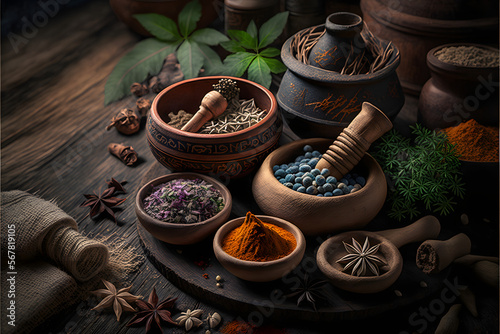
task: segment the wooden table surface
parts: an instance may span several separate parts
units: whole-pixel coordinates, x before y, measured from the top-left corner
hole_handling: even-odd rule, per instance
[[[6,37],[2,42],[2,88],[1,92],[2,122],[2,191],[18,189],[36,192],[45,199],[55,199],[59,206],[76,220],[81,231],[90,238],[111,236],[110,240],[122,240],[136,248],[137,253],[143,254],[138,238],[133,203],[136,191],[143,176],[155,162],[147,144],[144,128],[133,136],[124,136],[115,131],[105,131],[105,127],[117,110],[135,105],[135,99],[130,97],[104,107],[104,83],[117,62],[141,37],[133,33],[117,20],[106,0],[88,2],[81,7],[69,9],[56,15],[16,52]],[[145,328],[129,328],[125,326],[132,316],[126,312],[119,323],[111,313],[91,311],[98,301],[95,297],[88,297],[45,323],[36,333],[143,333]],[[420,327],[410,321],[411,315],[430,305],[432,298],[401,310],[363,321],[313,325],[283,323],[270,325],[295,333],[360,332],[376,328],[386,333],[412,332]],[[181,310],[202,308],[205,314],[216,311],[222,315],[224,323],[240,317],[236,310],[229,312],[201,302],[172,285],[149,261],[145,260],[138,270],[127,277],[136,294],[147,296],[154,285],[161,300],[169,296],[178,298],[177,305]],[[110,219],[93,220],[87,217],[88,209],[79,207],[84,199],[82,194],[91,193],[103,186],[112,177],[120,180],[127,180],[128,198],[117,215],[122,224],[117,225]],[[461,322],[461,332],[472,332],[472,328],[477,327],[479,333],[498,332],[498,293],[478,299],[479,318],[475,319],[466,313]],[[141,157],[141,163],[134,167],[127,167],[107,152],[107,145],[114,142],[132,145]],[[498,248],[498,218],[493,214],[488,225],[482,222],[483,216],[471,217],[481,231],[491,231],[497,234],[489,235],[489,252]],[[394,124],[401,130],[416,120],[416,97],[407,97],[406,105]],[[427,321],[426,332],[433,333],[441,314]],[[293,140],[293,134],[286,128],[281,142]],[[166,332],[183,333],[184,329],[168,327]],[[204,329],[200,328],[190,333],[204,333]]]

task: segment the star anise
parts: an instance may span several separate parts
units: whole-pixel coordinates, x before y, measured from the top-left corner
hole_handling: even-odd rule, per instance
[[[346,271],[352,268],[351,275],[362,276],[368,276],[369,272],[376,276],[380,275],[379,266],[382,266],[386,264],[384,260],[375,254],[379,251],[380,243],[371,247],[367,236],[363,246],[362,246],[352,237],[352,245],[343,242],[345,248],[348,254],[337,260],[337,263],[348,263],[344,266],[343,271]]]
[[[103,279],[102,280],[107,289],[101,289],[91,292],[100,297],[104,297],[100,303],[95,307],[91,310],[103,309],[112,306],[117,318],[118,322],[123,311],[128,311],[133,312],[137,311],[128,303],[136,301],[140,297],[131,294],[128,292],[132,287],[123,288],[117,291],[115,286],[111,283]]]
[[[285,296],[288,297],[294,297],[299,296],[297,300],[297,305],[298,307],[304,300],[310,303],[315,311],[317,311],[316,306],[316,301],[315,297],[318,299],[326,299],[324,294],[323,288],[328,282],[324,280],[310,279],[308,274],[305,274],[303,280],[300,280],[298,287],[294,288],[292,293]]]
[[[136,305],[141,309],[126,325],[129,326],[146,323],[146,334],[152,329],[153,323],[157,323],[156,324],[162,333],[163,333],[161,326],[161,320],[169,323],[174,325],[178,325],[171,317],[171,313],[170,308],[171,310],[177,298],[169,298],[165,300],[158,304],[158,297],[154,287],[148,299],[148,303],[142,300],[136,300]]]
[[[98,196],[94,191],[94,194],[84,194],[83,196],[88,199],[80,205],[82,207],[89,206],[91,207],[90,214],[91,218],[104,212],[107,212],[116,222],[116,218],[112,209],[111,208],[119,205],[123,203],[127,198],[122,198],[112,197],[115,191],[115,187],[110,187],[105,190]]]
[[[127,193],[123,185],[127,183],[127,181],[124,181],[120,182],[113,178],[111,178],[111,181],[106,181],[107,185],[108,183],[108,188],[114,187],[115,189],[115,193],[118,192]]]
[[[189,308],[186,312],[182,312],[180,316],[175,320],[177,320],[179,325],[182,326],[184,325],[186,331],[189,331],[193,326],[198,327],[203,324],[203,321],[199,318],[203,312],[201,309],[193,310],[192,312]]]

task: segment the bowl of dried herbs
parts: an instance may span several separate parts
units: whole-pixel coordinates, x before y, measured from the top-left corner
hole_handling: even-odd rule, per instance
[[[234,77],[210,76],[185,80],[168,87],[158,94],[152,104],[147,123],[147,139],[152,153],[161,164],[174,171],[188,171],[226,178],[239,178],[249,174],[258,168],[267,155],[277,147],[282,130],[282,120],[274,95],[263,86],[248,80]],[[202,127],[194,132],[184,131],[183,127],[197,114],[207,93],[219,89],[224,97],[227,81],[236,82],[237,93],[227,98],[227,107],[223,113],[206,122]]]
[[[231,212],[232,204],[232,198],[228,189],[220,182],[208,176],[196,173],[186,173],[173,173],[152,180],[145,184],[137,193],[135,204],[135,211],[139,221],[148,232],[158,239],[171,244],[182,245],[194,244],[201,241],[217,230],[222,224],[226,222]]]

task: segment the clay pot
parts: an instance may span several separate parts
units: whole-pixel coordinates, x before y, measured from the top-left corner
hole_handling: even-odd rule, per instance
[[[395,70],[399,64],[399,52],[395,50],[387,66],[373,74],[353,75],[345,75],[303,63],[294,57],[290,48],[294,35],[284,43],[281,53],[282,60],[288,68],[282,79],[277,95],[277,100],[290,127],[299,137],[321,137],[335,139],[342,129],[348,125],[360,111],[362,102],[369,102],[377,106],[392,120],[396,117],[404,103],[404,96]],[[326,26],[322,25],[312,29],[316,31],[322,31]],[[349,18],[355,18],[354,14],[350,14]],[[345,25],[345,29],[353,23]],[[385,47],[388,42],[383,41]],[[332,49],[337,46],[332,45]]]
[[[389,230],[378,232],[358,231],[344,232],[328,239],[322,243],[317,253],[317,263],[319,268],[329,279],[333,285],[344,290],[357,293],[374,293],[382,291],[388,288],[397,280],[401,273],[403,265],[403,261],[398,248],[404,245],[415,242],[437,237],[440,231],[440,222],[433,216],[426,216],[412,224],[403,228]],[[367,236],[371,247],[380,244],[378,252],[385,261],[386,264],[379,268],[381,274],[377,276],[354,276],[343,271],[343,265],[336,262],[341,258],[347,254],[342,242],[352,244],[352,237],[362,245]]]
[[[286,163],[303,153],[303,146],[308,145],[321,152],[325,152],[331,143],[331,139],[320,139],[316,138],[294,141],[275,150],[265,159],[253,180],[252,191],[259,208],[266,214],[284,219],[296,225],[307,235],[315,235],[359,228],[364,226],[370,222],[380,210],[384,204],[387,192],[387,187],[384,173],[376,161],[366,153],[358,165],[360,175],[365,175],[367,181],[364,187],[356,192],[344,195],[331,197],[320,197],[298,192],[288,188],[279,182],[274,175],[272,169],[274,165]]]
[[[498,52],[498,49],[482,45],[466,43],[440,45],[427,53],[427,65],[431,72],[431,77],[422,88],[418,108],[418,120],[431,129],[439,129],[458,125],[462,122],[472,118],[484,125],[498,126],[499,118],[498,110],[499,106],[499,96],[498,89],[499,67],[473,67],[461,66],[443,62],[436,57],[435,53],[444,47],[473,46]]]
[[[170,121],[168,114],[172,112],[176,113],[181,109],[194,114],[198,109],[203,98],[222,77],[200,77],[175,83],[159,93],[153,101],[150,114],[147,121],[147,139],[151,150],[156,159],[167,168],[177,171],[189,171],[212,175],[221,178],[235,178],[247,175],[256,169],[269,153],[277,147],[282,130],[282,121],[274,95],[265,87],[245,79],[229,77],[236,82],[240,90],[240,98],[245,99],[254,98],[257,106],[268,112],[264,119],[252,126],[243,130],[232,133],[222,134],[204,134],[182,131],[166,124]]]
[[[476,42],[488,44],[498,44],[498,0],[484,0],[481,5],[472,0],[464,1],[447,0],[438,2],[430,0],[419,1],[405,0],[394,1],[388,0],[361,0],[361,8],[364,20],[372,32],[381,38],[390,40],[397,46],[401,53],[401,63],[397,72],[405,92],[416,95],[420,94],[423,85],[430,78],[430,73],[426,66],[426,55],[429,50],[435,47],[446,43],[461,42]]]
[[[155,179],[148,182],[138,191],[135,202],[135,212],[141,225],[156,238],[167,243],[178,245],[187,245],[199,242],[206,238],[217,230],[222,225],[227,222],[232,208],[232,197],[227,187],[220,182],[212,178],[205,175],[194,173],[173,173]],[[221,194],[223,198],[225,206],[221,211],[214,216],[202,222],[189,224],[179,224],[163,222],[148,215],[144,209],[143,200],[152,193],[154,187],[175,179],[201,179],[213,185]]]
[[[152,36],[133,16],[134,14],[151,13],[155,13],[163,15],[177,22],[178,15],[187,3],[187,1],[181,0],[110,0],[110,5],[117,17],[134,31],[145,36]],[[222,7],[216,4],[220,1],[214,0],[200,0],[202,7],[202,15],[197,24],[197,28],[202,28],[207,26],[217,18],[217,8]]]
[[[225,17],[224,21],[225,25],[225,31],[237,29],[238,30],[246,30],[249,23],[253,20],[256,24],[259,27],[280,11],[280,0],[224,0],[224,5]]]
[[[244,280],[256,282],[266,282],[275,280],[281,278],[295,268],[301,261],[305,252],[306,242],[303,234],[296,226],[285,220],[276,217],[257,215],[260,220],[264,222],[276,225],[290,232],[296,238],[296,247],[291,253],[284,257],[276,260],[262,262],[241,260],[226,253],[222,248],[222,242],[224,238],[229,232],[243,224],[245,217],[240,217],[232,220],[220,227],[214,237],[213,244],[214,254],[221,265],[232,274]]]

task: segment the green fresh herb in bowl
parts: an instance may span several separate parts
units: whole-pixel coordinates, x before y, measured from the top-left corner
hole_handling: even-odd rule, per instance
[[[375,147],[373,154],[374,158],[378,161],[389,180],[389,194],[388,199],[390,206],[389,216],[400,221],[408,217],[411,219],[420,215],[419,204],[423,204],[426,210],[432,211],[443,215],[447,215],[454,211],[457,198],[462,199],[465,193],[464,184],[461,177],[460,164],[455,147],[447,139],[445,134],[432,131],[419,124],[410,127],[414,138],[407,138],[393,130],[381,137]]]

